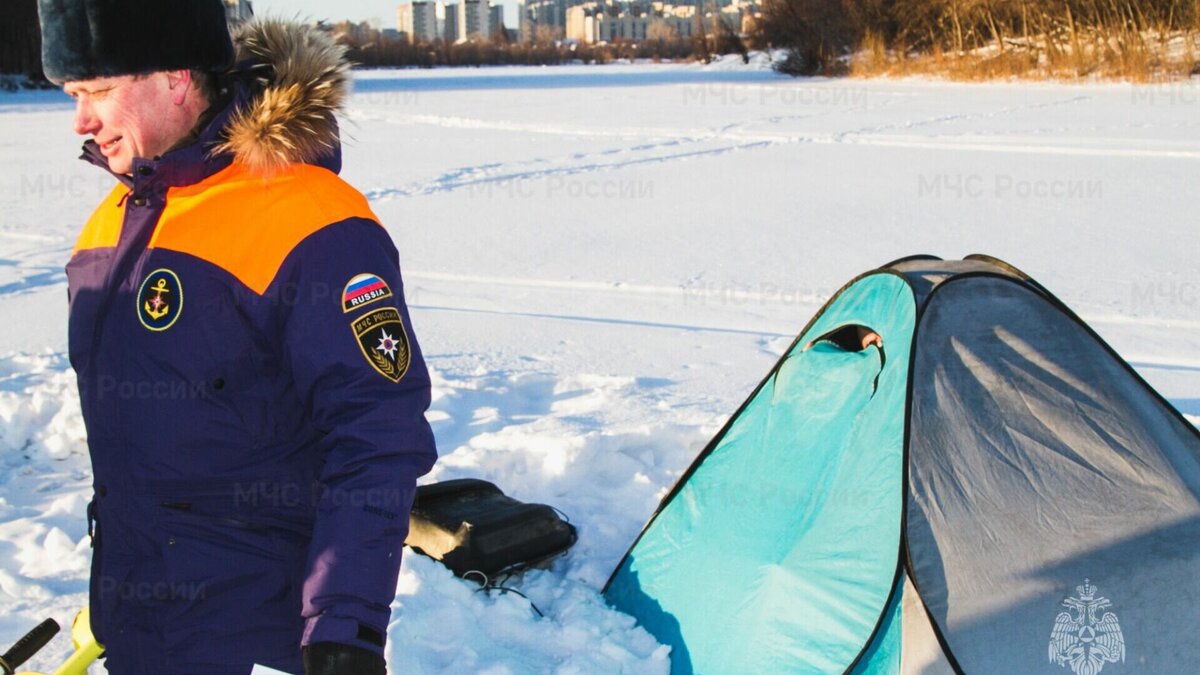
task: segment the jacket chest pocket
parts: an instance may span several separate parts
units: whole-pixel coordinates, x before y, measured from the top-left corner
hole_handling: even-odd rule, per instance
[[[269,443],[276,435],[277,422],[272,414],[273,406],[278,405],[278,360],[275,346],[259,333],[252,319],[255,309],[247,306],[230,292],[212,296],[202,309],[203,317],[197,328],[204,344],[207,361],[203,374],[212,403],[222,409],[231,419],[239,421],[255,448]]]
[[[125,429],[137,430],[142,449],[170,473],[192,474],[201,469],[217,472],[234,469],[245,460],[246,453],[260,447],[270,427],[259,391],[264,379],[263,354],[251,320],[254,309],[239,305],[221,272],[193,262],[189,264],[159,255],[148,261],[138,279],[137,301],[122,309],[122,332],[128,336],[125,347],[129,357],[123,365],[121,418]],[[170,270],[171,275],[161,274],[160,269]]]

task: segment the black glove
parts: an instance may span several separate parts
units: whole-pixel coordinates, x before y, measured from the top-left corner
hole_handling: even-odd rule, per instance
[[[382,657],[366,649],[332,642],[318,642],[307,645],[303,650],[304,675],[386,675],[386,664]]]

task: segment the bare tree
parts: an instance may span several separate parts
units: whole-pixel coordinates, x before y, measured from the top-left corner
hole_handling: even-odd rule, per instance
[[[782,69],[793,74],[835,73],[841,70],[840,59],[860,43],[866,28],[862,19],[862,2],[855,0],[770,0],[763,5],[758,39],[763,43],[788,49],[789,55]]]

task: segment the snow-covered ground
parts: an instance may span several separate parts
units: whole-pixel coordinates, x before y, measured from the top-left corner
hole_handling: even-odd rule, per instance
[[[518,584],[546,615],[538,619],[515,594],[484,596],[429,559],[408,555],[400,578],[389,644],[393,673],[664,673],[667,653],[627,617],[609,610],[597,592],[660,498],[825,299],[858,273],[903,255],[990,253],[1023,268],[1063,298],[1193,422],[1200,422],[1200,279],[1197,221],[1200,216],[1200,85],[964,85],[916,81],[792,80],[761,69],[717,64],[360,72],[346,125],[345,177],[367,194],[399,245],[416,330],[434,374],[433,422],[443,456],[429,480],[474,476],[490,479],[520,499],[551,503],[569,514],[582,536],[569,555]],[[112,181],[76,159],[80,140],[70,134],[71,103],[59,93],[0,94],[0,642],[8,642],[48,615],[64,623],[84,602],[89,551],[84,516],[90,481],[82,424],[65,353],[65,264],[76,232]],[[61,636],[33,666],[49,670],[70,642]]]

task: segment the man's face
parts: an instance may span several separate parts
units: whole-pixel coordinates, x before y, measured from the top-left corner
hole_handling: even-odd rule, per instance
[[[131,174],[134,157],[153,158],[168,151],[191,128],[185,125],[181,131],[178,116],[180,106],[174,103],[172,83],[166,73],[152,73],[144,76],[115,76],[66,83],[63,90],[77,101],[73,127],[76,133],[90,136],[98,143],[112,170],[117,173]]]

